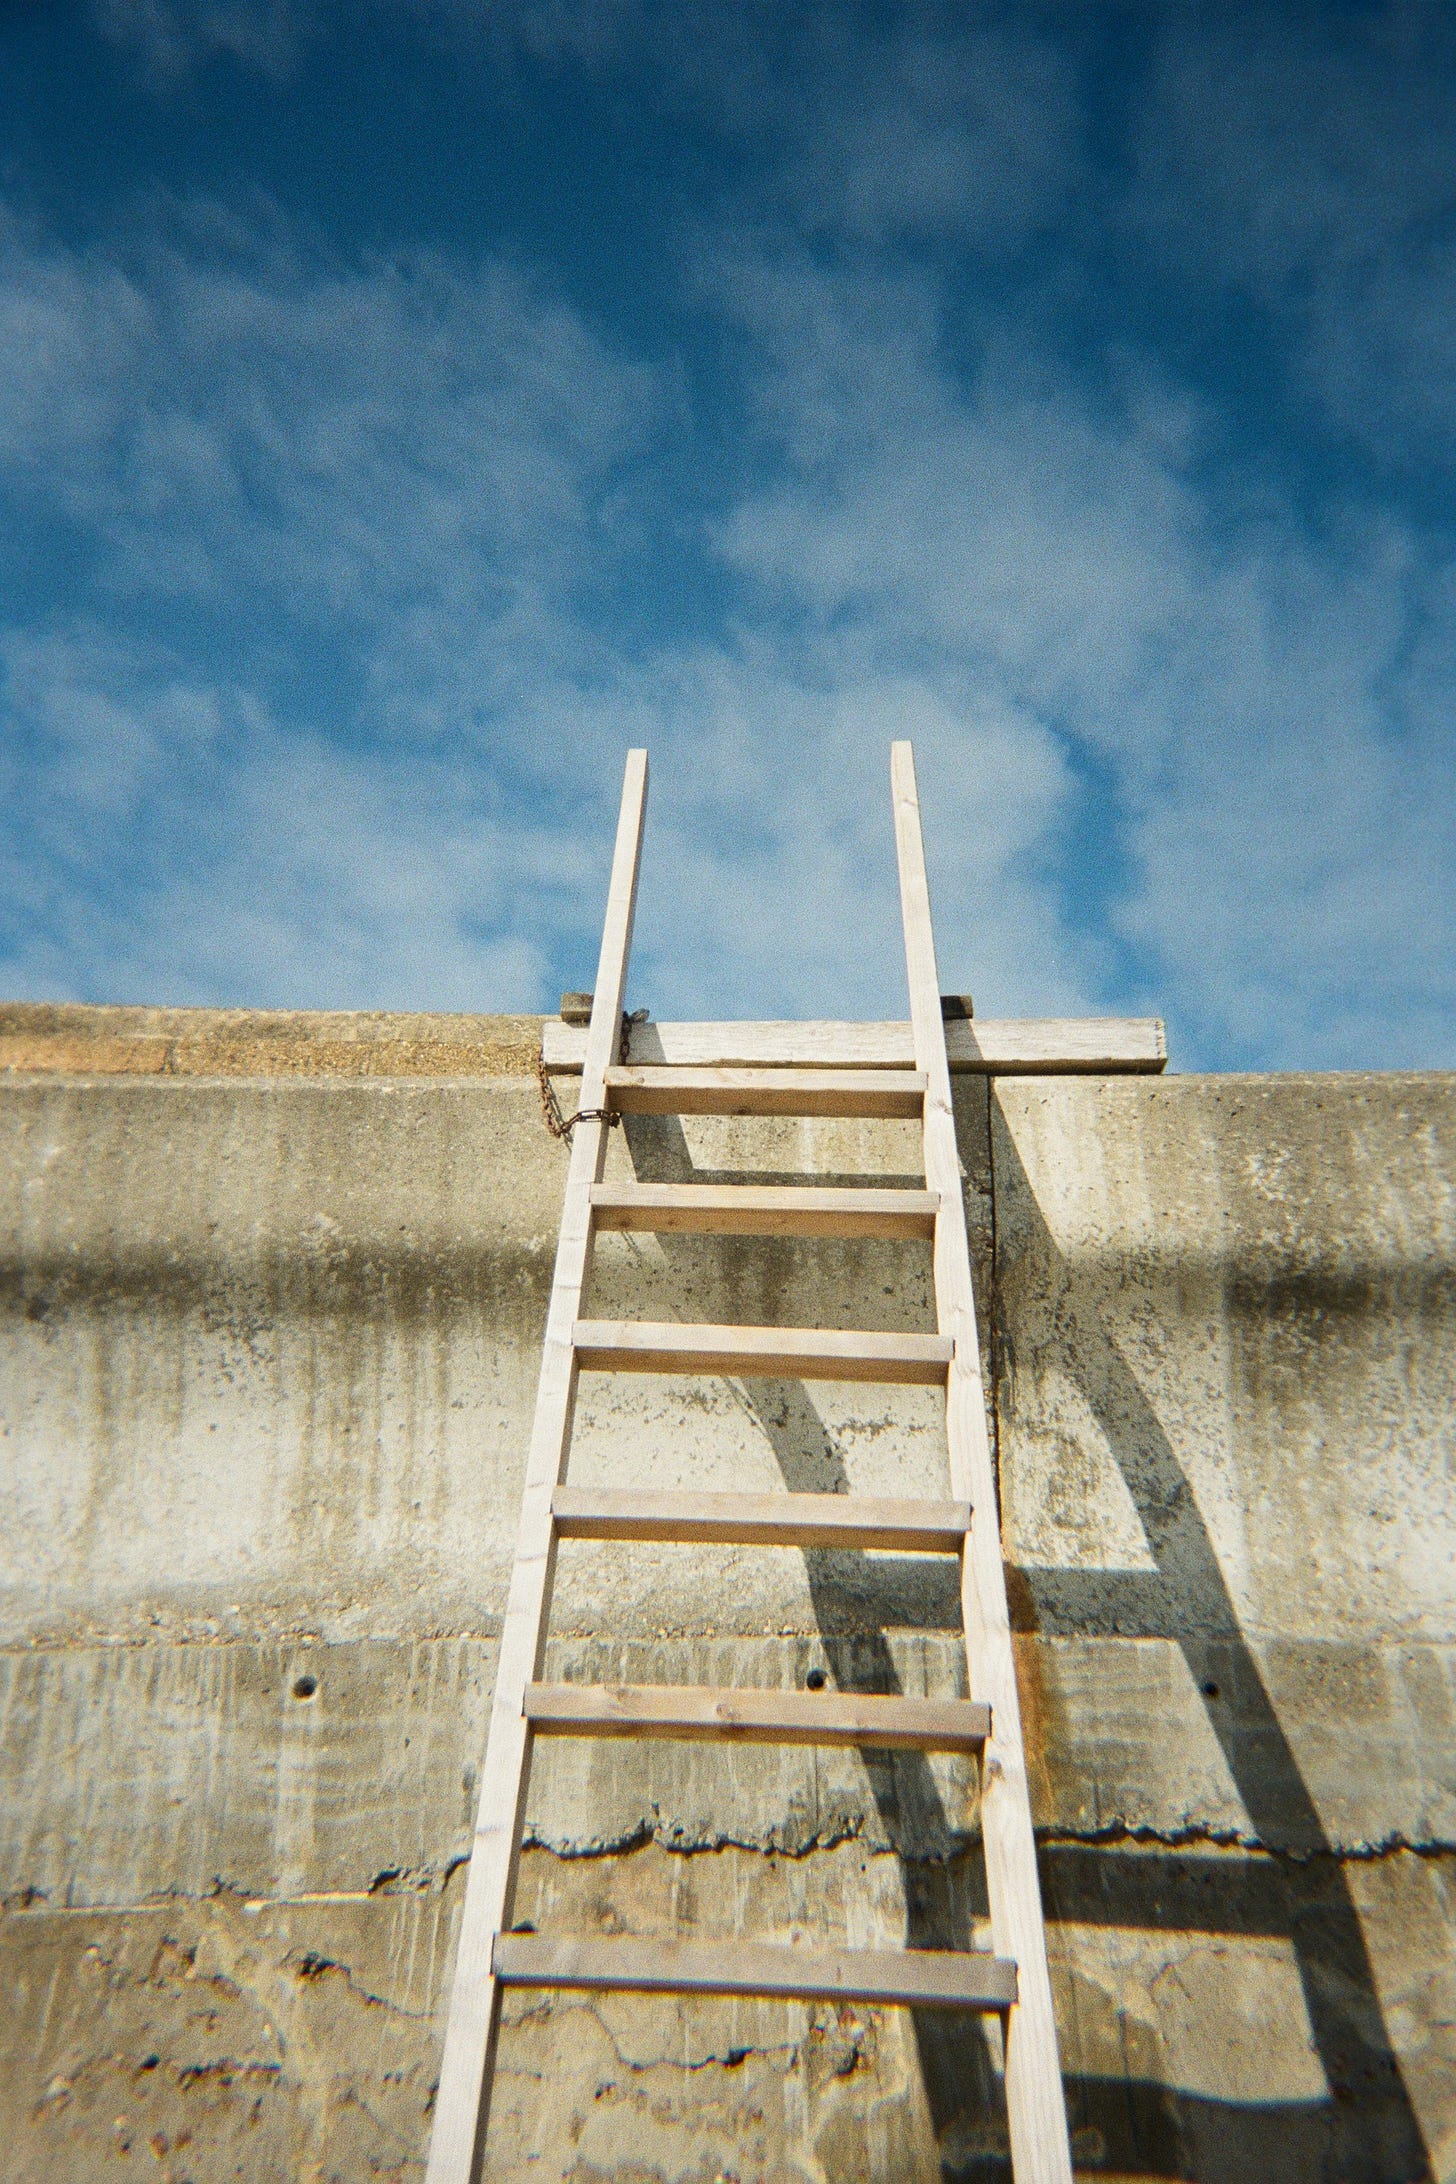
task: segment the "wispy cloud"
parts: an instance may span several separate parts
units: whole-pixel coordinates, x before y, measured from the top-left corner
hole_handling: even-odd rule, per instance
[[[13,512],[33,525],[61,515],[85,544],[87,610],[38,630],[12,626],[3,648],[12,983],[96,994],[119,986],[195,1000],[219,991],[278,1001],[387,998],[520,1005],[540,998],[557,920],[576,930],[588,820],[569,812],[598,755],[571,740],[537,741],[542,689],[596,657],[588,628],[571,613],[573,589],[612,557],[614,475],[640,444],[657,399],[651,370],[609,357],[562,308],[498,265],[470,274],[428,261],[342,269],[278,235],[243,242],[233,222],[171,220],[169,245],[82,257],[9,228],[0,260],[0,369],[14,391],[0,461]]]
[[[196,66],[220,54],[277,80],[287,75],[295,65],[304,40],[318,27],[321,10],[309,0],[92,0],[94,17],[104,37],[136,56],[156,84],[172,89]]]
[[[267,197],[152,196],[81,244],[33,216],[0,226],[0,492],[36,563],[0,621],[4,978],[13,990],[154,998],[466,1007],[542,1006],[589,975],[622,749],[646,741],[656,762],[637,985],[659,1013],[878,1013],[901,1006],[885,746],[908,733],[920,753],[946,981],[1000,1011],[1164,1006],[1183,1061],[1374,1064],[1456,1061],[1455,529],[1431,511],[1431,477],[1449,475],[1446,94],[1393,32],[1371,57],[1336,30],[1318,98],[1290,97],[1316,32],[1273,15],[1160,22],[1121,111],[1095,107],[1089,33],[1048,10],[826,17],[582,8],[399,4],[399,23],[565,81],[586,70],[615,119],[739,150],[673,218],[679,281],[659,324],[585,303],[547,252],[349,241]],[[110,4],[107,23],[172,80],[212,52],[285,74],[346,30],[330,12],[260,14],[274,45],[229,44],[232,10]],[[1204,309],[1257,310],[1270,413],[1250,432],[1247,387],[1202,365],[1188,327]],[[1136,281],[1158,281],[1181,340],[1155,340]],[[1381,151],[1399,110],[1414,151],[1403,167]],[[1333,447],[1365,449],[1368,471],[1338,473]]]
[[[1079,116],[1073,67],[1067,53],[1023,23],[1014,29],[968,15],[955,37],[918,32],[911,12],[880,35],[847,36],[828,64],[803,151],[789,166],[790,187],[813,224],[880,243],[908,233],[950,234],[974,248],[998,253],[1017,249],[1058,211],[1077,173]]]
[[[1447,461],[1456,451],[1456,22],[1446,10],[1401,3],[1381,9],[1321,12],[1242,8],[1213,15],[1180,15],[1166,30],[1136,134],[1139,185],[1131,209],[1138,224],[1201,280],[1252,298],[1277,327],[1293,383],[1322,402],[1339,429],[1398,467],[1430,460],[1430,435],[1438,435]]]
[[[1401,1062],[1452,1052],[1450,1005],[1456,997],[1451,740],[1427,675],[1411,675],[1411,631],[1449,658],[1452,564],[1388,520],[1348,525],[1337,548],[1314,543],[1294,508],[1263,496],[1257,520],[1238,522],[1198,480],[1197,448],[1137,402],[1117,414],[1043,371],[1033,382],[1003,352],[968,385],[945,364],[930,296],[863,274],[820,276],[802,262],[741,271],[737,293],[757,332],[766,410],[782,440],[774,485],[736,508],[722,535],[726,553],[826,631],[853,628],[878,662],[932,660],[939,680],[1022,722],[1029,756],[1036,733],[1091,751],[1111,770],[1130,878],[1105,914],[1208,1051],[1332,1060],[1357,1052]],[[974,769],[976,700],[962,695],[963,765]],[[1071,897],[1079,875],[1065,864],[1059,878]]]
[[[606,644],[591,601],[648,518],[632,467],[673,393],[651,368],[608,355],[571,314],[496,265],[470,277],[431,262],[353,269],[304,259],[302,240],[195,213],[169,222],[170,243],[85,259],[11,229],[0,274],[0,350],[20,394],[7,469],[15,499],[62,510],[83,529],[100,581],[89,619],[11,637],[7,655],[12,873],[27,914],[13,926],[9,978],[23,987],[307,1000],[544,1004],[564,949],[586,960],[620,750],[643,739],[660,755],[643,970],[658,1006],[731,1009],[896,1007],[898,950],[883,775],[889,734],[914,730],[956,787],[958,751],[979,750],[977,818],[982,929],[995,931],[995,886],[1053,818],[1065,773],[1046,731],[974,692],[969,720],[941,676],[781,626],[628,661]],[[1053,925],[1024,881],[1012,889],[1041,971],[1059,993]]]
[[[598,860],[559,829],[533,825],[492,797],[479,768],[413,751],[355,754],[320,736],[281,730],[246,689],[194,684],[154,652],[121,652],[93,633],[74,632],[37,642],[12,638],[3,653],[8,708],[0,866],[8,910],[4,975],[12,993],[204,1002],[223,997],[256,1005],[377,1005],[379,998],[428,994],[435,1007],[476,1008],[482,995],[533,998],[546,979],[550,920],[538,925],[534,907],[599,885]]]
[[[386,262],[338,265],[315,239],[197,207],[165,207],[163,240],[77,255],[10,229],[0,234],[0,368],[11,391],[0,447],[13,492],[34,495],[88,527],[111,585],[216,604],[240,587],[285,601],[290,616],[330,626],[363,616],[371,629],[425,600],[435,614],[528,625],[543,596],[582,572],[583,547],[610,556],[614,473],[645,441],[659,396],[652,368],[609,355],[570,311],[501,264],[465,269],[422,253]]]

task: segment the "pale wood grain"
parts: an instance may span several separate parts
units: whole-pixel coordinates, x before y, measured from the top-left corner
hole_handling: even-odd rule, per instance
[[[988,1734],[991,1713],[984,1704],[969,1700],[936,1700],[898,1695],[681,1686],[607,1686],[537,1683],[527,1686],[523,1710],[536,1733],[970,1752],[980,1749]]]
[[[950,1338],[928,1334],[717,1325],[695,1322],[577,1321],[573,1335],[579,1364],[585,1370],[795,1378],[926,1385],[944,1384],[954,1347]]]
[[[658,1233],[697,1232],[802,1237],[932,1238],[938,1201],[932,1193],[917,1190],[663,1183],[602,1184],[593,1187],[591,1201],[597,1228]]]
[[[731,1217],[730,1210],[670,1185],[655,1205],[621,1190],[599,1194],[608,1130],[599,1116],[578,1123],[570,1160],[516,1553],[504,1622],[426,2184],[471,2184],[479,2163],[501,1985],[526,1984],[820,1997],[1007,2010],[1007,2097],[1017,2184],[1070,2184],[1070,2167],[986,1425],[950,1086],[950,1066],[987,1071],[1161,1069],[1167,1056],[1160,1023],[1120,1020],[1086,1024],[958,1023],[943,1025],[912,755],[898,744],[891,761],[912,1014],[909,1025],[638,1026],[627,1069],[616,1066],[646,790],[646,753],[629,754],[590,1026],[547,1026],[547,1065],[580,1067],[583,1110],[614,1102],[625,1112],[923,1115],[927,1193],[876,1193],[899,1204],[866,1208],[867,1193],[798,1193],[791,1209],[767,1186],[735,1194],[737,1216],[775,1234],[775,1220],[879,1219],[932,1225],[939,1335],[583,1321],[578,1316],[594,1227]],[[747,1943],[545,1939],[505,1931],[517,1872],[532,1732],[784,1738],[789,1741],[984,1743],[982,1823],[996,1955],[771,1948]],[[885,1695],[639,1690],[541,1685],[546,1610],[561,1537],[725,1539],[782,1543],[961,1549],[962,1593],[975,1702],[909,1700]],[[561,1482],[581,1368],[919,1382],[946,1386],[952,1504],[867,1503],[855,1517],[785,1505],[849,1501],[831,1497],[571,1496]]]
[[[572,1332],[580,1307],[591,1236],[590,1187],[602,1177],[608,1126],[594,1119],[578,1123],[573,1137],[514,1560],[498,1655],[495,1690],[483,1767],[425,2184],[471,2184],[483,2141],[488,2081],[498,2021],[498,1998],[492,1964],[493,1943],[506,1921],[516,1876],[528,1773],[528,1730],[522,1709],[525,1687],[539,1675],[557,1537],[550,1500],[564,1467],[578,1374]],[[639,750],[628,754],[591,1021],[586,1033],[580,1105],[588,1110],[605,1105],[604,1075],[617,1052],[634,913],[647,785],[647,754]]]
[[[816,1116],[829,1117],[916,1118],[921,1113],[924,1079],[912,1071],[885,1071],[701,1068],[650,1067],[613,1069],[606,1074],[611,1104],[623,1113]]]
[[[632,1066],[909,1068],[915,1059],[914,1036],[909,1022],[788,1021],[731,1023],[651,1022],[633,1026],[626,1059]],[[1090,1018],[1082,1019],[976,1019],[945,1024],[948,1065],[953,1073],[1028,1074],[1158,1073],[1167,1066],[1167,1047],[1163,1021],[1153,1018]],[[569,1072],[582,1066],[586,1037],[580,1028],[549,1019],[542,1028],[542,1050],[548,1069]]]
[[[798,1493],[752,1494],[594,1491],[561,1486],[551,1503],[560,1538],[805,1548],[878,1549],[905,1552],[959,1553],[972,1516],[969,1503]]]
[[[892,748],[892,787],[915,1062],[927,1077],[924,1118],[925,1182],[942,1196],[933,1255],[938,1325],[956,1344],[946,1392],[951,1492],[972,1501],[976,1512],[962,1561],[962,1593],[970,1686],[991,1703],[994,1730],[983,1754],[981,1820],[994,1948],[1019,1966],[1019,1996],[1006,2030],[1006,2094],[1015,2184],[1071,2184],[1070,2150],[1051,1991],[982,1378],[971,1270],[912,748],[902,741]]]
[[[496,1975],[504,1985],[516,1986],[753,1996],[1001,2011],[1015,2000],[1017,1967],[982,1951],[838,1950],[723,1940],[688,1942],[630,1938],[576,1939],[514,1933],[500,1935],[495,1946]]]

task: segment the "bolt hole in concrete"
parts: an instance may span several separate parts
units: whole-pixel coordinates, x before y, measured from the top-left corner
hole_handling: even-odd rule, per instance
[[[1220,1695],[1220,1685],[1215,1681],[1211,1679],[1204,1681],[1202,1685],[1203,1695],[1211,1699],[1217,1699]]]
[[[312,1674],[302,1674],[295,1681],[292,1687],[292,1693],[295,1700],[305,1701],[312,1698],[317,1692],[317,1680]]]
[[[806,1677],[807,1688],[813,1691],[822,1690],[826,1684],[826,1673],[823,1668],[815,1667],[809,1670]]]

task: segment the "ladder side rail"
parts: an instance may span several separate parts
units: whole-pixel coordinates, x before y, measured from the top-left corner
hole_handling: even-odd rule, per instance
[[[550,1499],[564,1472],[578,1378],[572,1331],[579,1314],[591,1243],[591,1187],[602,1179],[608,1134],[605,1120],[579,1121],[573,1134],[515,1554],[499,1652],[426,2177],[426,2184],[473,2184],[483,2149],[499,2009],[499,1985],[492,1966],[494,1943],[508,1915],[519,1860],[530,1751],[524,1691],[540,1675],[556,1546]],[[628,753],[581,1090],[583,1110],[604,1108],[606,1070],[616,1061],[635,907],[648,771],[645,750]]]
[[[1018,1965],[1018,1998],[1006,2017],[1006,2092],[1015,2184],[1071,2184],[1072,2170],[1010,1627],[995,1483],[987,1430],[972,1277],[912,746],[901,741],[892,745],[892,787],[915,1062],[927,1080],[924,1110],[925,1182],[941,1196],[933,1251],[938,1328],[956,1342],[946,1390],[950,1493],[974,1506],[962,1562],[962,1599],[971,1693],[991,1704],[991,1734],[983,1753],[981,1814],[994,1951]]]

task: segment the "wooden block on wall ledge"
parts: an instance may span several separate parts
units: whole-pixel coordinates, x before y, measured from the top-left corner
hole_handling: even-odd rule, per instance
[[[636,1023],[631,1029],[626,1060],[633,1067],[738,1068],[913,1069],[916,1056],[909,1022],[774,1021],[770,1022]],[[1162,1072],[1168,1063],[1164,1027],[1160,1019],[974,1019],[965,1017],[946,1019],[946,1046],[950,1071],[995,1074],[1106,1074]],[[542,1054],[547,1069],[579,1073],[585,1055],[586,1027],[547,1020],[542,1029]]]

